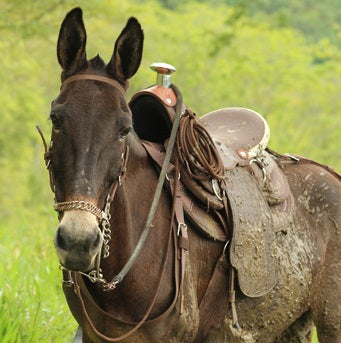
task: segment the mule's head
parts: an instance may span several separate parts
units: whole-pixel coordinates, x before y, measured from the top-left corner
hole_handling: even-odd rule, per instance
[[[51,168],[54,179],[56,202],[84,201],[90,203],[102,210],[110,188],[118,174],[121,164],[121,159],[132,125],[131,113],[124,97],[124,90],[127,86],[127,81],[137,70],[141,60],[143,41],[143,32],[136,18],[130,18],[116,41],[113,54],[108,65],[98,56],[88,61],[85,55],[86,33],[82,18],[82,9],[76,8],[67,14],[61,26],[57,48],[58,60],[62,68],[62,86],[60,94],[53,102],[50,116],[53,126],[52,131]],[[60,221],[54,239],[57,254],[62,265],[69,269],[86,272],[93,269],[96,257],[101,251],[103,237],[98,225],[97,217],[89,211],[75,209],[61,212]],[[73,79],[80,74],[101,76],[118,81],[117,85],[91,79]]]

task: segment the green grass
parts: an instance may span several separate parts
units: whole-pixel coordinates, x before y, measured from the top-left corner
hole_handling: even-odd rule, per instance
[[[23,342],[27,343],[48,342],[62,343],[71,341],[77,326],[67,307],[61,287],[61,273],[58,268],[58,264],[52,243],[53,229],[56,223],[54,216],[50,214],[51,219],[47,214],[41,216],[39,220],[20,216],[6,225],[0,225],[0,339],[1,343],[10,343]]]

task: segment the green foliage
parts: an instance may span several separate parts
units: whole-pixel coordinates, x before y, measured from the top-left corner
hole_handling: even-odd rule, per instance
[[[258,22],[271,22],[272,26],[276,28],[281,27],[290,27],[302,32],[310,42],[316,42],[322,39],[327,38],[334,44],[341,48],[341,28],[340,24],[341,16],[341,8],[339,0],[326,0],[322,1],[314,0],[275,0],[214,0],[197,0],[197,2],[207,4],[208,6],[215,7],[224,4],[232,7],[245,15],[253,17]],[[182,0],[159,0],[159,3],[166,8],[177,10],[185,2]],[[148,4],[148,0],[142,1]]]
[[[241,5],[245,7],[250,15],[255,17],[259,21],[270,21],[275,25],[279,26],[292,27],[302,32],[307,37],[310,42],[315,42],[326,37],[335,44],[341,47],[341,41],[340,37],[341,33],[340,21],[341,17],[341,9],[340,2],[336,0],[315,1],[309,0],[278,0],[274,1],[268,0],[255,0],[251,1],[243,0],[225,0],[225,3],[232,5]]]
[[[96,0],[89,1],[53,0],[46,2],[0,0],[0,23],[2,67],[0,71],[1,92],[0,149],[0,260],[0,337],[1,342],[69,342],[76,325],[67,308],[60,288],[60,276],[52,242],[56,220],[52,210],[52,197],[48,185],[48,176],[43,164],[43,148],[39,137],[35,130],[35,124],[39,123],[48,136],[50,124],[47,119],[51,100],[58,94],[60,69],[57,62],[55,49],[59,26],[67,11],[78,5],[83,8],[88,37],[88,58],[99,53],[107,61],[111,56],[116,38],[129,16],[136,16],[142,24],[145,35],[144,54],[140,70],[132,81],[127,99],[136,91],[154,83],[155,76],[148,68],[153,61],[165,61],[177,67],[173,79],[183,92],[185,103],[200,115],[220,107],[236,106],[249,107],[263,114],[269,122],[272,135],[270,146],[280,152],[295,152],[341,169],[340,141],[341,75],[341,51],[323,31],[312,40],[309,27],[300,29],[290,21],[280,24],[277,17],[282,16],[281,8],[270,7],[276,2],[262,0],[242,3],[235,1],[232,6],[217,0],[213,8],[207,1],[200,2],[166,1],[167,8],[155,0],[126,1]],[[327,15],[336,18],[340,6],[335,5],[338,10]]]

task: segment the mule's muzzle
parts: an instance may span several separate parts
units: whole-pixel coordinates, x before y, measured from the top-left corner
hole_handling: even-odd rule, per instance
[[[96,217],[92,214],[81,211],[71,211],[65,213],[62,220],[57,228],[54,240],[55,248],[61,264],[67,269],[76,271],[87,272],[94,268],[97,255],[100,254],[103,242],[103,236],[98,226]]]
[[[86,253],[90,253],[95,250],[97,251],[99,246],[102,242],[101,233],[97,227],[91,232],[88,235],[84,240],[80,241],[73,241],[72,237],[69,236],[67,231],[63,225],[58,226],[55,238],[55,246],[66,251],[71,251],[75,249],[80,249],[78,250],[83,251]]]

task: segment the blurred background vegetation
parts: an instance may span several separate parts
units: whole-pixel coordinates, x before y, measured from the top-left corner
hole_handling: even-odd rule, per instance
[[[51,101],[58,95],[60,70],[56,57],[56,43],[60,24],[66,13],[75,6],[82,6],[88,35],[87,55],[92,57],[99,53],[107,61],[111,56],[114,42],[129,16],[136,16],[143,26],[145,37],[144,53],[141,68],[132,80],[127,99],[135,92],[154,83],[155,75],[148,69],[151,62],[162,61],[173,64],[178,69],[172,80],[183,92],[185,103],[199,115],[220,107],[239,106],[256,110],[268,120],[271,130],[270,148],[282,152],[294,152],[333,166],[340,171],[341,167],[340,139],[341,135],[341,3],[337,0],[252,0],[208,0],[194,1],[172,0],[130,0],[126,1],[106,0],[73,1],[68,0],[31,1],[25,0],[0,0],[0,54],[2,61],[0,72],[0,253],[0,342],[69,342],[76,326],[67,309],[61,290],[60,275],[52,241],[57,220],[52,208],[53,198],[48,185],[48,177],[42,160],[43,148],[34,124],[39,123],[48,138],[50,127],[48,117]]]

